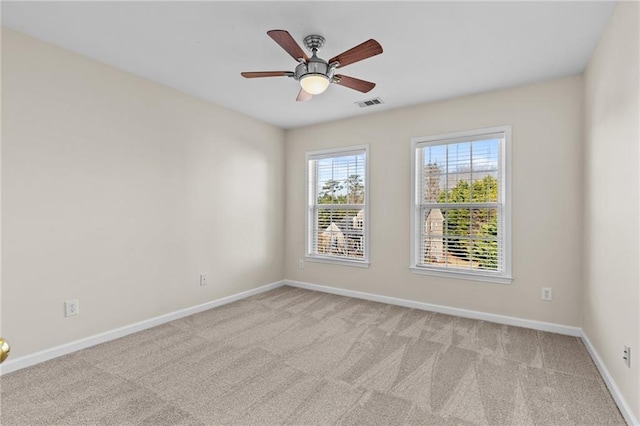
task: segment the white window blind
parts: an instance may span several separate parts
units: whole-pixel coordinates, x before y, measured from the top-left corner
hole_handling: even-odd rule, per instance
[[[319,259],[354,262],[367,262],[367,242],[368,226],[367,191],[368,180],[367,171],[367,146],[329,151],[319,151],[307,153],[308,192],[307,249],[307,256],[312,259]]]
[[[510,280],[510,258],[508,236],[509,211],[508,207],[506,174],[507,166],[506,146],[510,128],[496,128],[464,133],[417,139],[413,142],[414,158],[414,189],[412,235],[413,246],[412,267],[419,271],[441,273],[452,276],[459,275],[478,278],[504,278]]]

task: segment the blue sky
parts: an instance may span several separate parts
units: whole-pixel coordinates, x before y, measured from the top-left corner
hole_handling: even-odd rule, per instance
[[[343,183],[349,175],[360,175],[364,183],[365,167],[364,154],[358,155],[350,155],[339,157],[321,159],[317,160],[318,180],[318,190],[320,190],[327,180],[331,179],[339,181]],[[346,188],[338,193],[341,194],[346,194]]]
[[[466,142],[444,145],[427,146],[422,149],[424,157],[424,164],[435,163],[439,165],[443,173],[469,172],[472,163],[471,152],[473,148],[473,171],[493,171],[498,169],[500,139],[491,139],[471,142]],[[332,179],[344,183],[348,176],[356,174],[364,178],[365,171],[364,154],[350,155],[338,157],[318,159],[316,164],[318,175],[318,192],[322,188],[327,180]],[[337,194],[346,194],[347,189],[345,188]],[[447,151],[449,161],[447,166]]]
[[[471,149],[473,149],[473,170],[485,171],[498,169],[499,147],[499,139],[492,139],[479,141],[458,143],[445,145],[427,146],[422,149],[424,157],[424,164],[435,163],[439,165],[443,173],[468,172],[471,167]],[[448,170],[447,167],[447,150],[449,159]]]

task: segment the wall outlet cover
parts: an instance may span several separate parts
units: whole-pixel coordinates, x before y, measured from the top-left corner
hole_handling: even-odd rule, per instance
[[[79,303],[78,299],[72,299],[74,300],[69,300],[65,302],[65,316],[68,317],[76,315],[80,314],[79,313]]]
[[[630,368],[630,360],[631,352],[630,347],[625,345],[623,348],[623,359],[626,366]]]
[[[200,277],[200,285],[203,286],[208,285],[208,278],[207,274],[201,274]]]

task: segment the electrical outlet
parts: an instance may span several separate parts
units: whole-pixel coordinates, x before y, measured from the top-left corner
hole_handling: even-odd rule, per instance
[[[303,269],[304,267],[304,260],[302,259],[300,259],[298,265],[299,269]]]
[[[626,366],[630,368],[630,358],[631,354],[630,347],[625,345],[624,344],[623,351],[623,359]]]
[[[200,277],[200,285],[203,286],[208,285],[208,279],[207,274],[201,274]]]
[[[552,299],[552,290],[551,288],[543,287],[542,290],[542,300],[549,301],[553,300]]]
[[[69,300],[65,302],[65,316],[68,317],[76,315],[80,314],[79,313],[79,301],[76,299],[72,300]]]

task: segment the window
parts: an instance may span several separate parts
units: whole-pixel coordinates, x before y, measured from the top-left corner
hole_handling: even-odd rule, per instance
[[[367,165],[368,145],[348,148],[311,152],[307,153],[307,181],[308,195],[307,232],[307,259],[313,261],[340,263],[356,266],[368,266],[368,169]]]
[[[495,128],[412,139],[412,248],[411,271],[419,273],[505,283],[511,283],[510,246],[510,221],[509,150],[511,129],[509,125]]]

